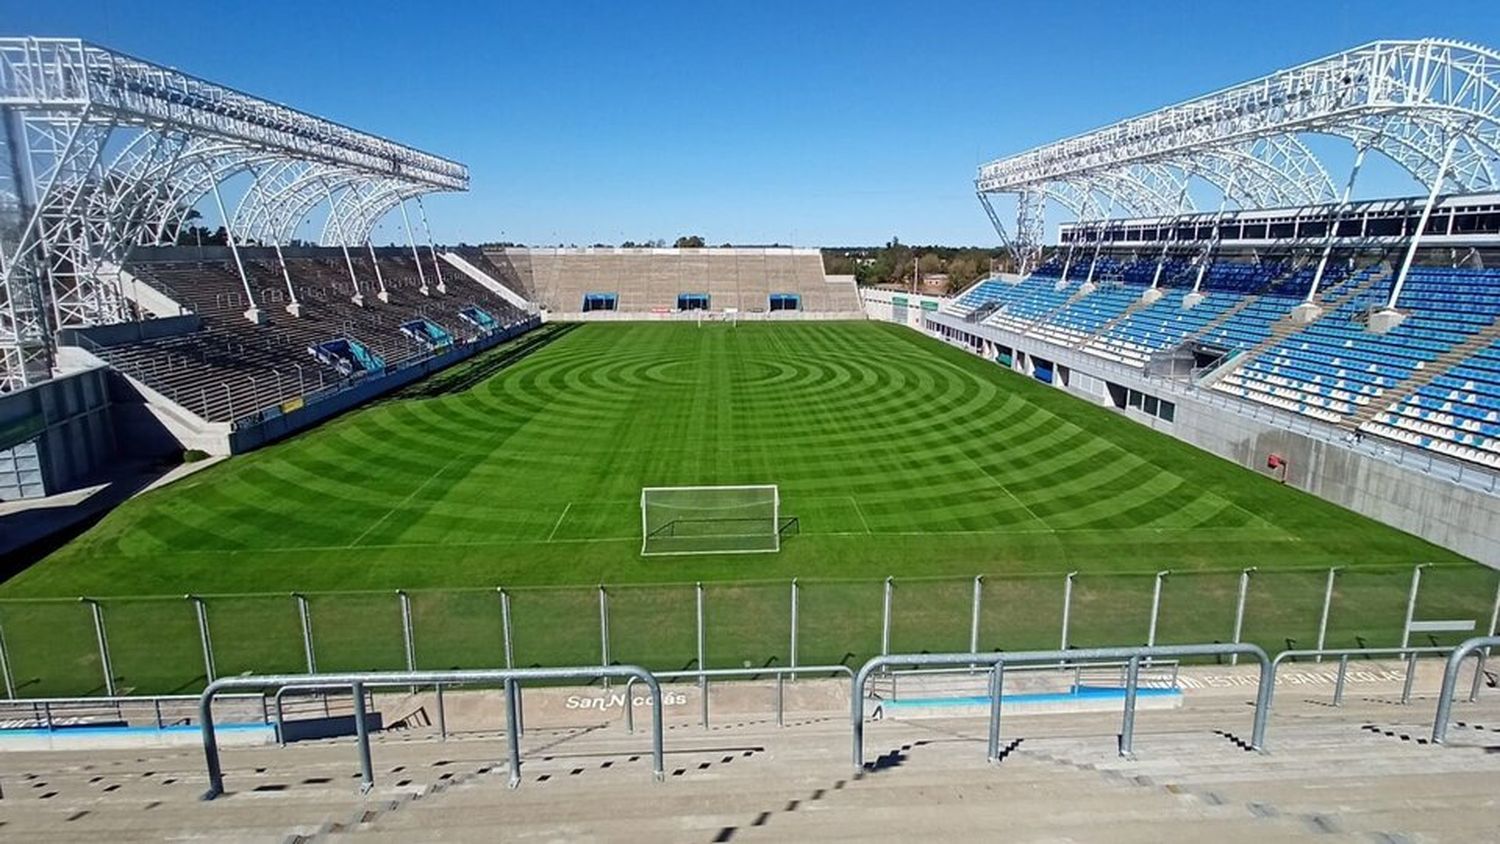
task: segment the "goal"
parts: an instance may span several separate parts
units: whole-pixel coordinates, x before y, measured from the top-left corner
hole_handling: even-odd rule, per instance
[[[694,311],[696,324],[701,328],[705,322],[718,322],[727,323],[732,327],[738,327],[738,308],[727,308],[720,312],[715,312],[702,309]]]
[[[642,552],[643,556],[726,553],[758,553],[779,551],[779,491],[776,485],[712,486],[646,487],[641,492]]]

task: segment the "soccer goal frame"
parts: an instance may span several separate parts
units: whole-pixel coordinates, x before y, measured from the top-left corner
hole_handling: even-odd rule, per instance
[[[694,310],[696,326],[700,328],[707,322],[720,322],[727,323],[732,327],[737,327],[739,320],[739,312],[737,308],[726,308],[722,311],[716,312],[705,309]]]
[[[643,487],[640,500],[642,531],[641,556],[680,556],[685,555],[774,553],[780,550],[781,522],[779,487],[772,485],[736,485]]]

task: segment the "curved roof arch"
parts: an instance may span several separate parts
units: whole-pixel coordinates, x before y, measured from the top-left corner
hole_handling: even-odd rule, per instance
[[[1168,167],[1213,185],[1225,200],[1248,210],[1336,202],[1336,190],[1325,166],[1300,138],[1305,135],[1327,135],[1372,149],[1391,159],[1425,187],[1454,193],[1500,190],[1500,51],[1455,39],[1379,40],[981,165],[974,181],[978,194],[1038,192],[1069,207],[1059,196],[1061,184],[1111,184],[1143,168]],[[1041,244],[1016,243],[1017,251],[1036,250]],[[1018,220],[1017,231],[1035,231],[1037,227]]]

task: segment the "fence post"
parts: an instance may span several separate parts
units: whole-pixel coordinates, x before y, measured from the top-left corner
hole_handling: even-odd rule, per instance
[[[1247,599],[1250,576],[1252,572],[1256,571],[1256,567],[1249,567],[1242,570],[1240,575],[1232,639],[1233,644],[1240,644],[1242,640],[1243,623]],[[1231,654],[1230,665],[1237,665],[1239,654]]]
[[[889,575],[884,582],[882,618],[881,649],[882,656],[890,654],[890,636],[892,612],[893,584],[893,578]]]
[[[991,764],[996,764],[1000,761],[999,752],[999,746],[1003,684],[1004,662],[996,662],[992,667],[989,682],[989,689],[990,705],[987,761]]]
[[[185,596],[193,605],[199,631],[207,684],[216,681],[216,670],[210,630],[208,620],[206,603],[202,597],[191,594]]]
[[[7,699],[15,700],[15,693],[14,682],[6,642],[2,628],[0,628],[0,674],[3,674],[4,684]]]
[[[976,575],[973,581],[969,648],[971,653],[977,653],[979,649],[979,636],[982,600],[983,580],[983,575]]]
[[[1139,675],[1140,657],[1136,655],[1128,658],[1124,710],[1119,749],[1119,753],[1121,757],[1129,758],[1133,756],[1133,734]]]
[[[79,601],[87,604],[90,608],[94,625],[99,656],[104,677],[106,693],[110,696],[115,696],[116,692],[114,676],[108,643],[106,626],[102,606],[97,600],[86,597],[80,597]]]
[[[786,709],[786,675],[778,671],[775,675],[775,726],[780,727],[787,726],[780,714]]]
[[[503,649],[506,668],[514,668],[512,628],[511,623],[510,596],[503,587],[497,587],[501,610]]]
[[[416,671],[413,627],[411,606],[408,593],[404,590],[397,589],[397,595],[400,606],[403,630],[403,637],[406,665],[408,671]]]
[[[1336,682],[1334,696],[1334,706],[1338,708],[1342,706],[1349,659],[1349,655],[1347,653],[1340,656],[1339,665]]]
[[[1316,649],[1320,651],[1325,649],[1327,630],[1336,575],[1342,567],[1338,566],[1329,567],[1326,581],[1324,598],[1320,616]],[[1322,662],[1322,656],[1318,655],[1314,661]]]
[[[1405,648],[1409,646],[1410,629],[1414,616],[1416,603],[1419,591],[1422,571],[1428,563],[1417,564],[1413,569],[1412,576],[1404,620],[1401,647]]]
[[[506,704],[507,724],[507,737],[509,764],[509,774],[508,787],[513,790],[520,785],[521,779],[520,738],[519,715],[516,690],[518,683],[513,679],[507,679],[504,683]]]
[[[1069,640],[1069,630],[1073,584],[1078,571],[1071,571],[1065,575],[1065,587],[1062,612],[1062,619],[1060,643],[1059,650],[1068,650]]]
[[[696,635],[696,656],[699,672],[699,682],[701,717],[703,728],[709,729],[708,677],[702,672],[706,670],[705,656],[706,650],[705,609],[705,594],[702,582],[698,580],[695,584]]]
[[[790,608],[790,647],[789,661],[790,667],[794,668],[798,667],[799,591],[799,585],[795,576],[791,581]]]
[[[362,683],[354,682],[351,689],[354,700],[354,717],[356,729],[358,750],[362,776],[361,793],[367,793],[372,789],[374,784],[368,728],[366,718],[364,687]]]
[[[1488,646],[1479,650],[1468,702],[1476,702],[1485,676],[1485,666],[1491,650]],[[1497,627],[1500,627],[1500,584],[1498,582],[1487,635],[1493,638],[1497,633]],[[3,641],[0,641],[0,659],[3,659]]]
[[[1147,648],[1155,645],[1157,632],[1163,582],[1165,578],[1170,572],[1169,570],[1161,570],[1156,573],[1154,582],[1153,593],[1147,641]]]
[[[609,619],[608,604],[608,594],[605,586],[601,584],[598,588],[599,618],[601,641],[601,666],[609,666],[611,661],[610,654]],[[610,687],[607,678],[603,683],[605,688]]]
[[[309,603],[306,597],[300,593],[294,592],[292,596],[296,602],[298,610],[304,645],[305,659],[308,673],[317,673],[312,631],[312,623]]]
[[[1408,655],[1401,700],[1402,705],[1409,704],[1415,676],[1417,657],[1417,653],[1413,652]]]

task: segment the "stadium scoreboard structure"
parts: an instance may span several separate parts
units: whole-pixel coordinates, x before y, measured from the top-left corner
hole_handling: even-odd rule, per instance
[[[642,556],[741,553],[773,553],[780,550],[780,497],[777,485],[751,485],[747,486],[705,486],[645,487],[641,492]]]

